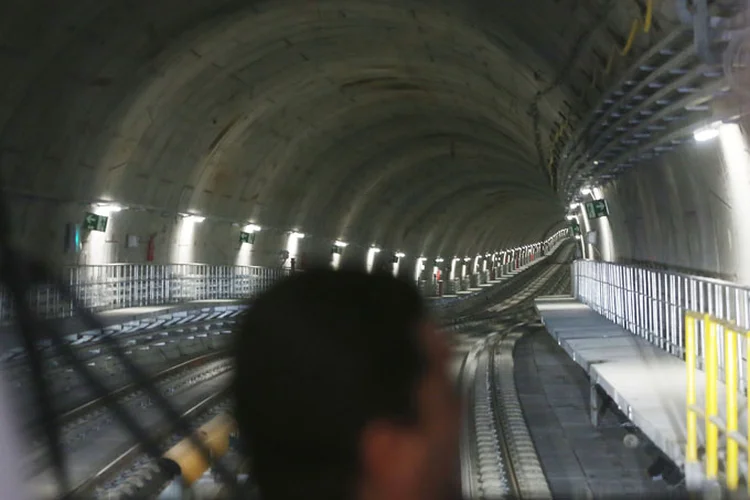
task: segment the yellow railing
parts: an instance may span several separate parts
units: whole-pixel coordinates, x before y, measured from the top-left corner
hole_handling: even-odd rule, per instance
[[[738,397],[739,364],[741,360],[738,351],[740,340],[745,343],[746,353],[750,353],[750,331],[744,330],[732,323],[705,314],[688,311],[685,315],[685,347],[687,374],[687,421],[686,466],[699,464],[698,449],[698,416],[702,417],[705,424],[705,460],[704,469],[705,479],[709,481],[718,481],[719,463],[719,432],[724,433],[726,452],[724,462],[726,488],[732,492],[739,488],[739,447],[748,453],[748,439],[739,432],[738,425],[739,416]],[[697,404],[696,389],[696,370],[698,326],[703,323],[703,331],[705,386],[705,400],[703,408]],[[719,415],[719,330],[723,331],[726,417],[726,422]],[[748,459],[747,484],[750,493],[750,459]],[[750,373],[750,356],[747,356],[745,373]],[[750,385],[749,383],[746,396],[750,402]],[[750,412],[747,412],[748,428],[750,430]]]

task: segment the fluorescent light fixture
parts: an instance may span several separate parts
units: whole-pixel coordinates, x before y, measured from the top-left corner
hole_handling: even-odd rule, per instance
[[[439,263],[444,262],[444,259],[440,257],[439,257],[435,259],[435,262]]]
[[[191,214],[180,214],[187,222],[201,223],[206,219],[204,218],[206,217],[197,215]]]
[[[110,215],[111,213],[115,213],[120,211],[126,208],[118,204],[108,203],[102,203],[96,205],[96,210],[99,214],[104,215]]]
[[[694,139],[698,142],[703,142],[708,141],[715,138],[719,136],[719,130],[722,123],[721,121],[718,121],[706,126],[698,129],[694,131]]]
[[[472,260],[471,259],[470,257],[465,257],[464,260],[464,262],[468,262]]]
[[[382,250],[376,246],[373,246],[369,249],[374,253],[378,253]]]
[[[244,227],[245,231],[248,232],[252,233],[253,232],[257,232],[261,231],[262,228],[258,225],[251,223],[250,223]]]
[[[340,240],[336,240],[334,243],[335,246],[340,248],[344,248],[348,246],[348,243]]]
[[[394,255],[398,258],[402,258],[406,256],[405,253],[401,252],[398,252]]]
[[[290,236],[294,238],[301,239],[305,238],[305,234],[297,231],[292,231]]]

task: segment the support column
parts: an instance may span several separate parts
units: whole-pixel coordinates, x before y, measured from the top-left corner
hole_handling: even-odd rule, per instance
[[[590,379],[590,419],[592,424],[596,429],[599,425],[599,419],[603,405],[603,402],[598,390],[596,382],[592,379]]]

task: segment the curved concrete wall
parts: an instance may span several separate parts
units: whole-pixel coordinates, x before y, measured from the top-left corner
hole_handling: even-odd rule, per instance
[[[718,138],[705,142],[684,144],[655,160],[639,164],[603,191],[610,208],[609,221],[602,219],[592,221],[592,228],[600,233],[599,248],[606,252],[605,260],[643,263],[714,276],[750,284],[745,261],[749,259],[748,234],[750,230],[747,207],[750,197],[750,185],[748,179],[750,164],[747,160],[747,144],[740,140],[739,125],[730,125]],[[606,224],[612,227],[611,251],[606,251],[607,238],[602,238],[607,232]]]

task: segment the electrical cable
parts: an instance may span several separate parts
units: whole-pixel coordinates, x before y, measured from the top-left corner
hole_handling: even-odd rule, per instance
[[[49,339],[93,391],[95,396],[103,399],[114,416],[144,448],[147,453],[157,459],[162,456],[161,445],[130,413],[123,405],[110,395],[106,386],[87,366],[53,326],[39,321],[27,299],[30,285],[50,285],[69,303],[88,329],[103,331],[103,325],[91,312],[86,309],[62,281],[43,263],[30,258],[15,249],[11,242],[10,211],[0,193],[0,283],[6,286],[14,303],[20,331],[31,368],[37,401],[42,411],[42,420],[56,478],[67,499],[77,498],[76,492],[71,490],[60,439],[60,431],[53,408],[37,342],[42,339]],[[101,340],[122,364],[135,385],[151,397],[156,408],[160,408],[175,427],[176,431],[188,437],[206,459],[210,461],[210,453],[206,445],[194,435],[188,424],[155,386],[146,373],[131,361],[115,338],[101,334]],[[241,488],[237,487],[236,478],[220,460],[212,465],[217,474],[229,487],[233,498],[241,498]]]

